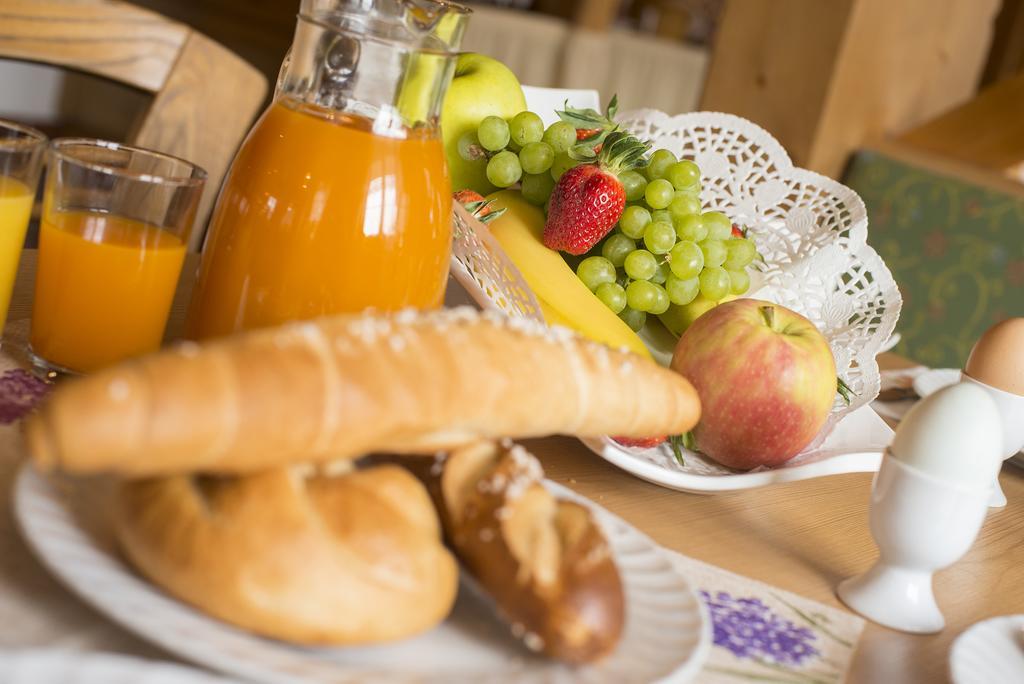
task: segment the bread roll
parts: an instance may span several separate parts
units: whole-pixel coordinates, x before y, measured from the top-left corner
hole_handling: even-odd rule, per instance
[[[421,483],[400,467],[385,465],[341,476],[302,476],[294,469],[278,469],[248,476],[211,478],[180,476],[123,482],[117,496],[115,528],[125,554],[142,573],[171,594],[220,619],[262,635],[304,644],[365,644],[407,637],[430,628],[448,616],[457,591],[457,564],[442,544],[435,510]]]
[[[61,385],[26,423],[28,448],[40,468],[82,473],[109,471],[126,477],[194,472],[239,473],[307,461],[326,461],[374,452],[425,453],[461,446],[483,438],[540,436],[550,434],[642,436],[685,433],[699,420],[699,401],[686,379],[641,357],[585,340],[566,330],[459,309],[425,313],[404,312],[391,316],[342,316],[250,333],[201,345],[191,344],[136,360]]]
[[[536,458],[519,446],[484,442],[428,459],[409,457],[376,457],[381,460],[390,458],[408,467],[426,483],[439,513],[447,540],[463,565],[496,602],[499,611],[526,647],[572,664],[591,663],[612,651],[620,638],[624,620],[624,599],[622,585],[609,546],[587,508],[573,502],[556,499],[541,483],[543,472]]]

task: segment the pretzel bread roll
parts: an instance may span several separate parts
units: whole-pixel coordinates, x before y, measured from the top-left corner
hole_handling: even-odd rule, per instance
[[[385,465],[341,476],[303,476],[294,469],[277,469],[247,476],[205,477],[175,476],[122,482],[115,498],[115,527],[122,549],[138,570],[171,594],[224,621],[265,636],[305,644],[366,644],[403,638],[431,628],[447,616],[456,597],[458,570],[452,555],[443,547],[436,512],[422,484],[404,469]]]
[[[541,436],[550,434],[642,436],[685,433],[697,423],[700,408],[695,390],[685,378],[644,358],[583,339],[566,330],[463,308],[422,313],[407,311],[392,315],[350,315],[252,332],[199,345],[192,343],[125,363],[58,387],[26,425],[28,449],[41,470],[60,468],[73,473],[114,472],[127,477],[194,472],[238,473],[291,464],[351,458],[370,452],[425,453],[458,447],[484,438]]]
[[[506,443],[481,442],[427,459],[408,456],[374,456],[374,462],[397,462],[407,467],[425,483],[439,513],[446,540],[469,573],[494,600],[499,613],[527,648],[574,665],[593,662],[613,652],[621,636],[625,618],[625,600],[621,580],[609,545],[589,510],[577,503],[556,498],[542,484],[543,472],[538,460],[521,446]]]

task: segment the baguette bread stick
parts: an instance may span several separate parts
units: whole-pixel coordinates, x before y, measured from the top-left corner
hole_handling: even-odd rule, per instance
[[[303,474],[299,468],[269,470],[253,475],[206,478],[181,475],[121,482],[115,500],[114,524],[120,545],[135,567],[169,593],[223,620],[262,635],[305,644],[363,644],[399,639],[431,628],[447,616],[455,600],[458,572],[456,562],[443,546],[436,513],[423,486],[404,469],[387,465],[341,475]]]
[[[541,436],[551,434],[641,436],[686,433],[699,419],[699,402],[693,387],[681,376],[638,356],[588,341],[567,331],[463,308],[422,313],[408,311],[389,316],[347,315],[253,332],[200,345],[188,343],[171,350],[127,362],[58,387],[26,425],[27,447],[42,470],[58,468],[75,473],[111,472],[130,477],[196,472],[239,473],[297,463],[353,458],[369,452],[431,453],[488,438]]]

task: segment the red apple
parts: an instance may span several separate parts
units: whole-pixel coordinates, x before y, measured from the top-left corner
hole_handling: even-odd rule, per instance
[[[694,384],[702,404],[702,416],[694,432],[697,449],[726,466],[742,470],[780,465],[800,452],[815,437],[827,419],[838,389],[834,358],[826,340],[809,320],[783,306],[755,299],[739,299],[719,305],[698,318],[679,339],[670,366]]]

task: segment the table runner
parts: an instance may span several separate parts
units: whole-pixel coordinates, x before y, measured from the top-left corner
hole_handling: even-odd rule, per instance
[[[713,643],[708,660],[696,681],[711,684],[748,681],[806,684],[843,682],[865,622],[856,616],[673,552],[669,552],[701,596],[711,618]],[[177,660],[110,622],[58,584],[31,555],[14,522],[11,504],[12,485],[23,454],[17,421],[47,392],[47,386],[23,369],[26,323],[20,320],[5,330],[4,352],[0,352],[0,650],[45,647],[78,650],[117,652],[163,660]]]

